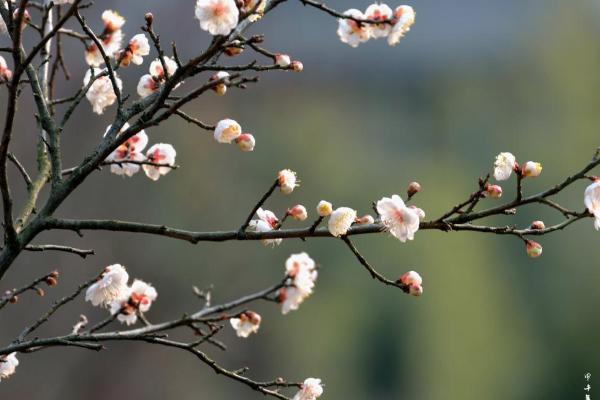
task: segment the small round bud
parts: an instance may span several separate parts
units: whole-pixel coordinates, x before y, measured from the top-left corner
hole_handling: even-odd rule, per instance
[[[410,182],[407,188],[407,193],[409,198],[414,196],[416,194],[421,191],[421,185],[417,182]]]
[[[47,276],[45,280],[45,283],[50,287],[56,286],[58,283],[57,279],[51,276]]]
[[[320,217],[324,217],[328,216],[333,212],[333,208],[332,203],[329,202],[324,200],[321,200],[318,204],[316,209],[318,214]]]
[[[356,223],[360,225],[364,225],[373,224],[374,222],[374,218],[370,215],[366,215],[360,218],[357,218]]]
[[[256,143],[255,139],[253,135],[249,133],[244,133],[235,139],[235,142],[242,151],[247,152],[253,151]]]
[[[230,75],[230,74],[224,71],[220,71],[215,74],[214,74],[209,78],[209,82],[219,81],[221,82],[217,84],[212,87],[212,90],[219,95],[223,95],[226,93],[227,89],[227,85],[224,83]]]
[[[153,24],[153,20],[154,18],[152,13],[150,12],[149,12],[144,15],[144,17],[145,21],[148,26],[151,26]]]
[[[542,170],[542,165],[537,162],[529,161],[524,164],[523,165],[521,171],[523,177],[536,177],[540,175]]]
[[[275,64],[279,65],[278,66],[286,68],[290,66],[291,62],[290,56],[285,54],[283,54],[277,53],[274,58]]]
[[[545,225],[543,221],[538,220],[531,223],[530,229],[537,230],[543,230],[545,229]]]
[[[527,255],[532,258],[536,258],[541,256],[542,254],[543,249],[541,245],[535,241],[527,240],[526,243],[526,247]]]
[[[17,303],[19,299],[18,296],[12,296],[9,300],[10,303],[13,304]]]
[[[294,219],[298,221],[302,221],[306,220],[308,216],[306,208],[302,205],[295,205],[295,206],[287,210],[287,214],[289,215]]]
[[[492,185],[488,184],[485,188],[485,192],[484,192],[487,197],[494,198],[500,198],[502,195],[503,191],[500,185]]]
[[[422,285],[422,278],[417,272],[413,271],[409,271],[405,273],[399,278],[398,282],[406,286],[414,285],[418,285],[418,286]]]
[[[291,62],[290,67],[294,72],[299,72],[303,71],[303,65],[300,61],[296,60],[295,60]]]
[[[45,296],[45,291],[43,289],[39,288],[35,288],[36,293],[41,297]]]

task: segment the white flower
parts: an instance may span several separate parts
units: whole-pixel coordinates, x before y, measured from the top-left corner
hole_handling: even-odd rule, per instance
[[[16,352],[6,355],[0,357],[0,381],[9,377],[14,374],[19,363],[18,359],[16,357]]]
[[[121,322],[130,325],[134,324],[137,320],[137,312],[145,313],[149,310],[152,304],[157,299],[157,292],[155,288],[149,284],[140,280],[136,279],[133,283],[130,288],[127,288],[127,292],[123,299],[114,300],[111,304],[111,314],[118,314],[117,319]]]
[[[122,265],[118,264],[114,264],[107,267],[99,280],[90,286],[87,290],[85,300],[90,302],[95,306],[106,306],[115,300],[121,300],[128,295],[129,291],[127,284],[129,277],[128,273]]]
[[[137,88],[137,92],[139,96],[143,98],[148,96],[154,93],[158,89],[159,85],[158,81],[155,80],[152,75],[146,74],[141,77],[138,83]]]
[[[416,15],[413,8],[411,6],[404,5],[397,7],[394,13],[394,18],[395,22],[391,32],[388,36],[388,43],[391,47],[399,43],[402,37],[408,32],[415,21],[415,17]]]
[[[0,57],[0,83],[2,82],[6,82],[12,79],[12,71],[9,69],[5,59],[1,56]]]
[[[148,142],[148,137],[144,130],[142,130],[120,145],[106,158],[107,162],[138,161],[143,161],[147,158],[142,153]],[[122,175],[130,177],[139,171],[140,167],[140,164],[126,163],[125,162],[118,164],[111,164],[110,171],[117,175]],[[121,129],[119,135],[130,127],[126,122]],[[107,134],[111,127],[110,125],[106,130],[105,135]]]
[[[402,242],[414,239],[414,234],[418,231],[420,219],[419,213],[416,209],[406,206],[402,199],[397,195],[393,195],[392,198],[385,197],[378,201],[376,208],[381,217],[382,223],[391,234]]]
[[[302,388],[296,394],[293,398],[293,400],[315,400],[323,394],[323,388],[320,379],[312,378],[307,378],[302,385]]]
[[[248,311],[243,313],[237,318],[231,318],[230,321],[231,326],[235,329],[238,337],[247,338],[251,334],[257,332],[260,326],[261,320],[261,316],[253,311]]]
[[[195,15],[200,23],[201,29],[208,31],[211,35],[227,35],[238,25],[239,12],[234,0],[197,0],[195,11]]]
[[[103,114],[105,108],[114,104],[117,98],[110,79],[108,76],[102,76],[95,80],[86,94],[87,99],[91,103],[93,110],[96,114]],[[83,82],[86,87],[91,79],[91,70],[88,70],[85,75]],[[122,87],[122,82],[115,72],[114,74],[117,86],[121,91]],[[103,72],[103,70],[97,68],[93,68],[94,77]]]
[[[346,207],[339,207],[333,211],[329,218],[328,225],[328,230],[333,236],[338,237],[345,235],[349,229],[356,219],[357,215],[356,210]]]
[[[316,209],[318,214],[320,217],[324,217],[328,216],[333,212],[333,208],[332,203],[329,202],[324,200],[321,200],[318,204]]]
[[[318,274],[315,262],[306,252],[296,254],[292,254],[286,261],[285,268],[286,266],[286,275],[292,279],[292,283],[294,287],[307,296],[311,294],[315,284]]]
[[[220,143],[224,143],[228,144],[237,138],[242,134],[242,129],[240,125],[236,121],[232,119],[226,119],[219,121],[215,128],[214,135],[215,140]]]
[[[143,62],[143,57],[149,55],[150,51],[150,46],[148,40],[144,34],[137,34],[130,40],[128,46],[122,51],[118,53],[117,59],[120,60],[122,66],[128,66],[132,62],[137,65],[141,65]]]
[[[155,59],[150,65],[149,70],[149,74],[143,75],[137,85],[137,92],[140,97],[144,98],[156,92],[162,83],[167,79],[160,59]],[[169,57],[165,57],[164,61],[167,69],[167,73],[169,77],[175,73],[178,67],[176,61]]]
[[[356,47],[361,43],[368,41],[370,37],[370,31],[369,24],[363,23],[359,23],[353,19],[343,18],[338,19],[338,24],[337,34],[342,42],[346,43],[352,47]],[[356,9],[349,9],[344,12],[344,15],[352,17],[361,20],[366,19],[365,15],[360,11]]]
[[[241,150],[245,152],[249,152],[253,151],[256,143],[256,141],[253,135],[249,133],[243,133],[234,140],[240,149]]]
[[[105,10],[101,17],[104,23],[105,31],[110,32],[114,32],[121,29],[125,23],[125,20],[118,12],[110,10]]]
[[[527,161],[522,167],[521,172],[523,177],[536,177],[540,175],[542,171],[542,166],[539,162]]]
[[[283,169],[278,174],[278,184],[282,193],[287,194],[292,193],[295,187],[299,186],[297,181],[296,172],[288,169]]]
[[[365,10],[365,18],[369,20],[382,21],[388,21],[392,20],[393,16],[393,12],[391,8],[385,4],[372,4]],[[379,38],[387,36],[391,32],[392,26],[388,23],[383,22],[378,24],[369,24],[370,33],[371,37],[375,38]]]
[[[279,54],[279,53],[275,55],[275,64],[276,64],[281,67],[285,67],[283,68],[290,66],[291,62],[290,56],[286,54]]]
[[[584,203],[587,209],[595,218],[594,225],[596,230],[600,230],[600,180],[597,180],[594,182],[585,189],[584,196]]]
[[[496,158],[494,165],[494,175],[495,179],[499,181],[508,180],[511,175],[513,171],[515,166],[516,160],[515,156],[509,152],[501,152]]]
[[[176,152],[171,144],[158,143],[149,148],[146,154],[147,161],[156,164],[164,164],[165,166],[142,165],[143,169],[149,179],[156,181],[163,175],[165,175],[171,171],[175,162]]]
[[[257,232],[268,232],[273,230],[277,228],[279,223],[278,219],[273,212],[260,208],[255,212],[259,219],[251,220],[249,226],[252,229]],[[261,241],[265,245],[279,245],[282,241],[282,239],[265,239]]]

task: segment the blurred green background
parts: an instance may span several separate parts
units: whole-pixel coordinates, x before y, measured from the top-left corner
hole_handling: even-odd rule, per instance
[[[216,143],[209,134],[176,119],[149,131],[150,143],[167,142],[176,146],[179,169],[154,184],[141,174],[125,180],[104,171],[95,173],[57,212],[69,218],[115,218],[164,224],[195,230],[235,229],[281,168],[297,170],[303,185],[290,196],[275,195],[266,206],[279,214],[295,203],[305,204],[311,213],[321,198],[368,213],[372,201],[394,193],[403,194],[408,181],[418,180],[424,188],[415,201],[434,219],[473,191],[478,177],[490,171],[496,153],[511,150],[520,161],[540,160],[545,168],[540,178],[526,182],[527,194],[546,188],[585,165],[600,142],[600,2],[543,0],[490,2],[422,0],[414,3],[418,21],[400,45],[392,49],[379,39],[352,49],[337,40],[335,20],[290,0],[253,28],[252,33],[266,33],[265,48],[288,53],[305,64],[304,73],[271,73],[246,91],[232,90],[224,97],[205,96],[185,110],[210,124],[230,116],[258,138],[255,151],[249,154]],[[242,341],[225,328],[226,353],[208,346],[205,350],[228,368],[251,366],[250,377],[323,378],[328,399],[584,399],[584,373],[592,373],[592,396],[600,396],[600,344],[598,232],[585,220],[562,232],[541,238],[545,255],[535,260],[527,258],[522,243],[514,238],[472,233],[418,232],[414,242],[403,244],[385,234],[355,238],[355,244],[379,271],[393,278],[413,268],[424,277],[425,296],[416,299],[373,282],[340,240],[290,240],[273,249],[254,243],[189,244],[155,237],[107,233],[45,234],[36,240],[95,248],[98,254],[86,260],[63,254],[23,254],[0,286],[3,291],[56,267],[61,271],[61,284],[43,299],[31,295],[0,313],[0,341],[7,343],[54,300],[111,263],[125,264],[131,275],[152,282],[160,294],[148,317],[155,322],[199,307],[190,285],[213,286],[215,303],[263,288],[282,278],[285,259],[293,252],[307,251],[322,267],[315,293],[297,311],[283,317],[272,303],[252,307],[264,317],[259,334]],[[17,375],[0,383],[0,399],[260,399],[260,395],[211,372],[190,355],[143,344],[111,343],[106,351],[96,353],[75,349],[53,349],[21,356]],[[99,30],[99,15],[103,8],[116,8],[127,18],[126,37],[136,34],[146,11],[152,10],[164,44],[176,39],[183,59],[190,57],[205,47],[208,37],[192,18],[194,1],[100,1],[95,11],[86,12],[93,27]],[[115,109],[97,118],[84,103],[64,134],[64,164],[73,165],[98,142]],[[30,93],[25,92],[14,150],[33,170],[36,129],[30,114]],[[105,314],[80,300],[63,309],[38,335],[66,333],[82,313],[97,321]],[[561,214],[537,206],[524,208],[517,216],[489,219],[489,223],[525,225],[538,218],[549,224],[561,221]],[[73,80],[62,87],[59,97],[79,88],[84,71],[81,45],[67,43]],[[582,209],[583,181],[557,197],[571,208]],[[125,91],[135,96],[135,85],[149,63],[123,72]],[[330,1],[335,8],[366,8],[368,1]],[[16,175],[12,176],[18,200],[24,194]],[[252,58],[247,54],[232,62],[241,63]],[[505,184],[505,197],[515,192]]]

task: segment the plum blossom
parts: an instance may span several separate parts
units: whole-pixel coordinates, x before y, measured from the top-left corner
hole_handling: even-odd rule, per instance
[[[523,177],[536,177],[540,175],[542,170],[542,165],[537,162],[529,161],[522,165],[521,173]]]
[[[150,307],[157,297],[157,292],[155,288],[149,284],[140,280],[136,279],[128,289],[123,298],[114,300],[111,304],[110,311],[112,315],[118,314],[117,319],[121,322],[127,325],[134,325],[137,321],[137,315],[138,311],[142,313],[149,311]]]
[[[373,217],[373,216],[367,214],[362,217],[356,219],[356,223],[360,225],[364,225],[373,224],[375,221]]]
[[[496,180],[501,181],[508,180],[515,168],[516,160],[515,156],[509,152],[501,152],[496,158],[494,165],[494,176]]]
[[[167,73],[166,75],[160,59],[155,59],[150,65],[149,70],[149,74],[143,75],[138,83],[137,90],[139,96],[143,98],[148,96],[157,91],[161,84],[165,82],[168,76],[172,76],[176,71],[178,67],[177,62],[173,59],[168,57],[164,57],[164,61],[167,69]]]
[[[259,208],[256,212],[258,219],[251,220],[249,224],[250,228],[257,232],[268,232],[278,228],[279,224],[279,220],[272,211]],[[282,241],[282,239],[263,239],[262,242],[265,245],[279,245]]]
[[[211,76],[208,81],[211,82],[219,80],[224,80],[230,76],[229,72],[223,71],[219,71]],[[219,83],[212,87],[212,90],[216,93],[221,96],[225,94],[227,90],[227,85],[222,81],[223,82]]]
[[[600,230],[600,179],[596,179],[593,183],[586,188],[584,194],[584,202],[585,206],[589,212],[595,217],[594,226],[596,230]]]
[[[306,220],[308,216],[306,208],[302,205],[295,205],[295,206],[287,210],[287,214],[297,221],[302,221]]]
[[[286,314],[293,310],[297,310],[303,301],[312,294],[318,274],[314,260],[305,252],[297,254],[292,254],[286,261],[286,275],[289,279],[289,285],[279,290],[278,300],[281,304],[282,308],[282,314]]]
[[[231,318],[230,323],[232,327],[236,332],[237,336],[243,338],[247,338],[251,334],[257,332],[260,326],[261,321],[261,317],[259,314],[252,311],[247,311],[240,314],[238,318]]]
[[[287,194],[292,193],[295,188],[299,186],[297,178],[296,172],[288,169],[283,169],[278,174],[278,184],[282,193]]]
[[[394,24],[392,29],[387,39],[390,46],[394,46],[400,42],[400,41],[410,29],[413,24],[414,24],[416,15],[414,10],[411,6],[403,5],[396,8],[394,12]]]
[[[1,56],[0,57],[0,83],[6,82],[12,79],[12,72],[8,67],[6,60]]]
[[[323,393],[323,387],[320,379],[314,378],[307,378],[303,383],[301,388],[295,395],[292,400],[314,400],[320,397]]]
[[[256,143],[256,141],[253,135],[249,133],[243,133],[234,140],[240,149],[241,150],[245,152],[249,152],[253,151]]]
[[[347,44],[355,48],[361,43],[368,41],[370,37],[371,31],[367,23],[360,23],[353,19],[347,18],[340,18],[338,21],[338,25],[337,34],[342,42]],[[356,19],[362,20],[366,19],[365,15],[360,10],[354,9],[349,9],[344,12],[344,16],[349,16]]]
[[[329,202],[324,200],[321,200],[318,204],[316,209],[319,216],[321,217],[325,217],[330,215],[333,211],[333,207],[332,203]]]
[[[538,243],[534,241],[530,240],[526,240],[526,249],[527,255],[531,258],[536,258],[541,256],[543,250],[542,246]]]
[[[398,281],[400,284],[404,285],[404,290],[408,293],[414,296],[419,296],[423,294],[422,279],[418,273],[414,271],[408,271],[401,276]]]
[[[87,92],[86,97],[91,104],[94,113],[101,115],[107,107],[111,106],[118,99],[113,88],[111,80],[108,76],[102,76],[97,78],[96,78]],[[87,86],[92,78],[92,70],[95,77],[104,72],[105,70],[94,68],[87,71],[83,81],[84,87]],[[114,75],[118,89],[122,90],[122,82],[115,72]]]
[[[540,220],[535,220],[537,221],[533,221],[530,226],[530,229],[537,230],[544,230],[546,227],[544,222]]]
[[[125,298],[129,293],[129,288],[127,287],[127,283],[129,276],[125,268],[119,264],[114,264],[105,268],[105,269],[98,281],[93,284],[87,289],[85,299],[86,301],[90,301],[94,306],[107,306],[115,300],[119,300]]]
[[[232,119],[223,119],[217,123],[214,133],[214,137],[217,142],[222,143],[228,144],[237,138],[242,134],[242,129],[239,123]]]
[[[9,378],[10,376],[14,374],[19,363],[18,359],[16,357],[16,351],[7,355],[0,356],[0,380]]]
[[[117,147],[106,159],[106,161],[111,163],[110,169],[113,174],[130,177],[139,171],[141,165],[132,163],[127,163],[124,161],[143,161],[147,158],[142,153],[148,142],[148,137],[144,130],[141,130],[140,132],[128,139]],[[130,127],[126,122],[121,129],[119,135]],[[106,130],[105,135],[110,131],[111,125]],[[111,164],[114,162],[120,162],[117,164]]]
[[[391,25],[384,21],[391,21],[393,18],[393,12],[391,8],[387,5],[383,3],[379,4],[375,3],[376,4],[372,4],[366,9],[365,14],[366,19],[371,20],[378,21],[382,21],[382,23],[374,24],[369,24],[370,36],[374,38],[379,38],[388,36],[392,29]]]
[[[235,0],[197,0],[195,8],[195,16],[199,21],[201,29],[207,31],[212,35],[227,35],[238,25],[239,12]]]
[[[402,199],[398,195],[394,195],[390,198],[385,197],[378,201],[376,206],[377,210],[381,217],[382,222],[385,227],[391,234],[402,242],[414,239],[414,234],[419,230],[420,214],[424,216],[424,212],[418,208],[407,207]]]
[[[503,191],[501,186],[497,185],[493,185],[487,184],[485,188],[485,193],[484,191],[485,196],[492,198],[500,198],[502,195]]]
[[[291,63],[291,59],[289,55],[285,54],[281,54],[279,53],[275,55],[274,60],[277,65],[284,68],[289,67]]]
[[[102,47],[107,57],[113,57],[121,48],[123,38],[122,27],[125,23],[125,19],[115,11],[109,10],[105,10],[102,15],[102,19],[104,24],[104,30],[101,35],[99,35]],[[100,51],[95,43],[91,43],[85,50],[85,59],[89,66],[97,67],[102,64],[104,60]]]
[[[292,71],[297,72],[302,72],[303,70],[303,64],[299,60],[295,60],[293,61],[292,61],[289,67]]]
[[[151,163],[163,165],[165,166],[143,165],[142,167],[147,177],[156,182],[162,175],[166,175],[172,170],[175,163],[176,151],[171,144],[158,143],[149,148],[146,154],[146,160]]]
[[[137,34],[130,40],[128,46],[117,54],[116,58],[120,61],[120,65],[127,67],[131,63],[133,63],[140,66],[143,62],[143,57],[149,55],[150,51],[150,46],[148,40],[144,34]]]
[[[329,218],[328,225],[328,230],[333,236],[338,237],[345,235],[351,226],[355,221],[357,216],[357,212],[353,209],[348,207],[339,207],[332,212]]]

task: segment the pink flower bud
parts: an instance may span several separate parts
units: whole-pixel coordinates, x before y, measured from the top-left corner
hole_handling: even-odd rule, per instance
[[[406,286],[415,285],[420,286],[422,283],[422,279],[420,275],[416,272],[414,271],[408,271],[401,276],[398,281],[402,284]]]
[[[407,190],[408,197],[411,197],[418,193],[421,189],[421,185],[417,182],[412,182],[410,183],[409,184]]]
[[[485,189],[485,194],[487,197],[494,198],[500,198],[502,195],[502,191],[503,193],[501,186],[497,185],[490,185],[488,184]]]
[[[293,71],[298,72],[304,71],[303,70],[303,65],[300,61],[296,60],[295,60],[291,62],[290,67]]]
[[[278,66],[283,67],[285,68],[290,66],[291,64],[291,60],[289,55],[283,54],[278,54],[280,53],[276,54],[274,58],[275,62]]]
[[[538,220],[533,222],[532,223],[530,227],[530,228],[534,230],[543,230],[545,229],[545,225],[543,221]]]
[[[306,208],[302,205],[295,205],[295,206],[287,210],[287,214],[291,216],[293,218],[298,221],[302,221],[306,220],[308,216]]]
[[[527,239],[526,244],[527,255],[532,258],[536,258],[541,256],[542,254],[543,249],[541,245],[534,241],[528,240]]]
[[[242,151],[247,152],[253,151],[255,146],[255,139],[253,135],[249,133],[244,133],[235,139],[235,142]]]
[[[410,285],[408,289],[408,293],[413,296],[418,297],[422,295],[423,293],[423,288],[421,285],[413,284],[414,285]]]
[[[366,215],[362,217],[357,219],[356,222],[356,223],[360,225],[364,225],[373,224],[374,222],[374,218],[370,215]]]
[[[542,170],[542,167],[540,163],[531,161],[527,161],[522,167],[522,176],[525,177],[536,177],[540,175]]]

